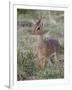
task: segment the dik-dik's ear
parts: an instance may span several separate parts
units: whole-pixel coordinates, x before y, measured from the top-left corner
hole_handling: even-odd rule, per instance
[[[42,21],[42,17],[40,17],[36,23],[36,25],[39,25]]]
[[[41,26],[43,27],[43,22],[41,22]]]

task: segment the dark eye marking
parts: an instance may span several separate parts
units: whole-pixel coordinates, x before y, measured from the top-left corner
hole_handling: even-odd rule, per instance
[[[40,30],[40,27],[38,27],[37,30]]]

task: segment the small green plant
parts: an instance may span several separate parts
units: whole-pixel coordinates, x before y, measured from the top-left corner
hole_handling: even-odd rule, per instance
[[[30,50],[28,51],[24,53],[23,53],[19,51],[18,52],[17,58],[18,56],[17,60],[17,64],[18,70],[17,69],[18,73],[17,71],[18,76],[17,74],[18,78],[16,79],[20,80],[24,79],[28,79],[28,77],[34,76],[37,68],[36,62],[35,58],[37,57],[33,54],[32,50]]]

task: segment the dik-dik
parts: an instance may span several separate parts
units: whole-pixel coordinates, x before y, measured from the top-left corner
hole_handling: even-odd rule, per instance
[[[44,37],[44,34],[43,23],[41,19],[40,19],[34,24],[33,33],[32,31],[33,35],[36,35],[37,37],[37,48],[38,54],[37,52],[39,61],[39,66],[41,70],[44,70],[48,62],[48,58],[53,56],[53,54],[55,58],[55,62],[57,60],[57,56],[59,52],[59,45],[60,47],[58,40],[52,39],[46,39],[42,38]]]

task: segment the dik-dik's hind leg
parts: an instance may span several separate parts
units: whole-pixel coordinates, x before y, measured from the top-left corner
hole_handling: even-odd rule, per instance
[[[52,62],[58,61],[56,52],[55,52],[50,55],[50,59],[54,61]]]
[[[54,67],[58,67],[58,58],[56,52],[54,52],[50,57],[50,59],[52,63],[54,66]]]
[[[54,54],[53,53],[55,62],[57,62],[58,61],[57,54],[55,51]]]
[[[58,69],[59,65],[58,56],[56,52],[54,54],[54,58],[55,62],[54,66]]]

